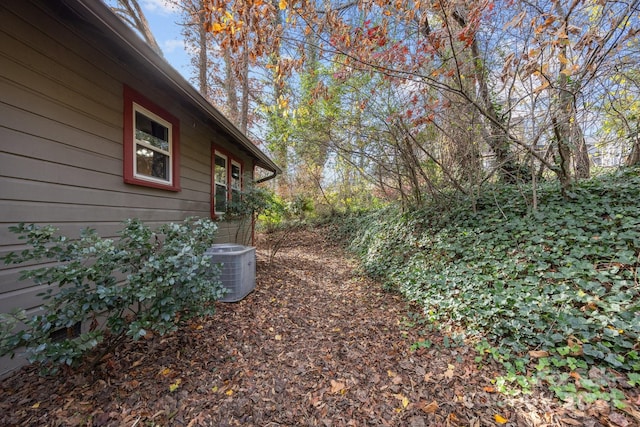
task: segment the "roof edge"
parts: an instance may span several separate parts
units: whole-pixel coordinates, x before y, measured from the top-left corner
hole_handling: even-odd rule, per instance
[[[272,172],[276,175],[282,173],[281,169],[221,112],[209,102],[174,68],[163,58],[159,55],[132,29],[112,12],[102,0],[64,0],[71,7],[77,5],[82,8],[82,17],[88,13],[107,28],[113,36],[128,46],[169,82],[195,106],[208,114],[231,136],[235,139],[251,154],[257,159],[257,165]]]

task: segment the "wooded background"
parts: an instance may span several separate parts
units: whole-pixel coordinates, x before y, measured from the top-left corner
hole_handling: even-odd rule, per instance
[[[588,178],[602,168],[640,162],[640,43],[640,0],[515,1],[511,0],[335,0],[319,1],[277,0],[169,0],[182,10],[183,32],[192,53],[193,82],[207,98],[273,156],[285,172],[278,180],[276,190],[282,197],[311,199],[320,210],[348,210],[379,201],[396,200],[410,206],[458,192],[470,195],[481,193],[483,184],[494,181],[535,183],[544,179],[558,180],[564,194],[576,179]],[[116,11],[140,31],[155,49],[159,50],[136,0],[113,1]]]

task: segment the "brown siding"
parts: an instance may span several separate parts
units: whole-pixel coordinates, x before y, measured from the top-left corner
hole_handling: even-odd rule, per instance
[[[0,6],[0,256],[25,248],[7,228],[20,222],[56,225],[66,235],[77,236],[82,228],[93,227],[103,236],[114,237],[125,218],[138,217],[152,225],[181,220],[188,216],[210,217],[211,166],[210,161],[211,144],[221,145],[244,161],[244,173],[251,173],[252,163],[248,156],[217,136],[211,123],[205,123],[199,115],[180,106],[185,104],[176,100],[153,79],[144,76],[95,45],[28,2],[3,2]],[[124,184],[122,174],[123,84],[133,88],[177,117],[181,125],[181,191],[173,192]],[[0,262],[0,313],[16,307],[34,309],[39,305],[41,288],[18,280],[20,270],[37,266],[7,266]],[[244,243],[250,243],[250,231],[237,232],[238,224],[220,223],[219,241],[234,241],[237,235],[242,236]],[[10,367],[3,359],[0,375]]]

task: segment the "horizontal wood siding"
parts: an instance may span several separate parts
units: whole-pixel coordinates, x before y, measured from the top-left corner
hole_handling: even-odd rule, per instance
[[[55,225],[64,235],[77,236],[82,228],[91,227],[104,237],[115,237],[125,219],[137,217],[154,227],[164,223],[180,221],[189,216],[209,217],[211,204],[211,145],[222,146],[244,162],[244,173],[252,173],[252,159],[220,136],[203,114],[184,108],[185,101],[175,99],[175,93],[166,90],[161,79],[138,71],[136,67],[70,26],[48,15],[46,9],[26,1],[0,2],[0,256],[25,249],[24,244],[7,228],[20,222]],[[180,122],[180,175],[181,191],[176,192],[125,184],[123,180],[123,88],[126,84],[177,117]],[[15,266],[0,263],[0,313],[18,307],[32,310],[39,306],[42,287],[18,279],[21,270],[39,267],[35,264]],[[250,226],[249,222],[239,223],[221,222],[219,242],[235,241],[239,235],[244,243],[251,243],[250,230],[238,231],[238,227]],[[0,375],[11,366],[1,360]]]

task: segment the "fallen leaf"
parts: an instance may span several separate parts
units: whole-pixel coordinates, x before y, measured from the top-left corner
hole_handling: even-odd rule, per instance
[[[177,379],[174,383],[169,386],[169,390],[170,392],[174,392],[177,390],[181,383],[181,379]]]
[[[602,379],[604,376],[604,372],[595,366],[592,366],[588,373],[588,377],[593,380],[595,380]]]
[[[420,409],[424,412],[430,414],[430,413],[434,413],[438,410],[439,406],[438,404],[435,400],[427,404],[424,400],[419,405]]]
[[[33,410],[34,409],[38,409],[40,406],[40,402],[36,402],[36,403],[32,405]]]
[[[610,404],[602,399],[599,399],[593,402],[587,411],[588,415],[594,416],[609,415],[611,408]]]
[[[542,358],[550,356],[548,355],[550,354],[546,351],[538,350],[531,350],[533,351],[529,351],[529,355],[534,358]]]
[[[331,380],[331,388],[330,392],[334,394],[340,393],[344,390],[346,386],[344,382],[334,381],[336,380]]]
[[[583,424],[582,422],[571,418],[561,418],[560,421],[565,424],[577,426],[582,426]]]
[[[403,408],[407,408],[407,406],[408,406],[410,402],[408,398],[407,397],[403,397],[402,402],[402,404]]]
[[[628,407],[622,408],[622,411],[626,412],[628,414],[633,417],[636,421],[640,422],[640,412],[634,409],[627,406]]]
[[[446,372],[445,370],[444,377],[449,379],[453,378],[455,366],[451,364],[448,364],[448,368]]]
[[[402,407],[406,409],[410,402],[408,398],[405,396],[401,394],[395,394],[394,397],[395,397],[402,402]]]
[[[630,423],[628,419],[622,414],[618,412],[612,412],[609,416],[609,420],[617,425],[622,427],[626,427],[630,425]]]
[[[495,414],[494,417],[495,421],[500,424],[505,424],[509,421],[507,419],[502,416],[498,414]]]
[[[590,302],[580,308],[581,311],[593,311],[597,309],[597,305],[593,302]]]

